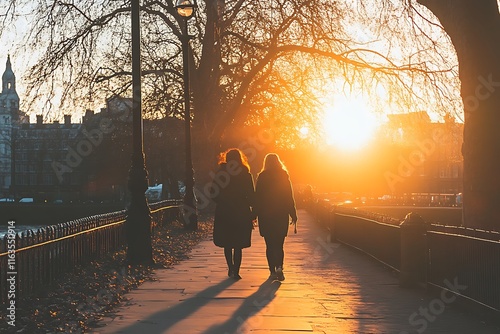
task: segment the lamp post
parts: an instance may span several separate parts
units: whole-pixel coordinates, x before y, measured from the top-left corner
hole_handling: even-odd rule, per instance
[[[190,0],[178,0],[175,6],[177,12],[182,18],[182,23],[181,28],[182,34],[181,38],[183,53],[183,79],[184,83],[185,129],[185,152],[186,156],[185,167],[186,178],[185,183],[185,194],[183,204],[183,211],[186,228],[190,230],[197,230],[198,220],[196,206],[196,201],[194,193],[194,175],[192,159],[191,145],[191,125],[190,102],[189,67],[189,41],[190,37],[188,33],[188,20],[193,16],[196,3]]]
[[[127,214],[125,226],[126,236],[128,244],[127,255],[127,261],[131,264],[153,264],[151,240],[151,217],[149,207],[145,195],[148,186],[148,182],[143,149],[143,128],[141,94],[141,85],[140,32],[140,0],[131,0],[131,7],[132,59],[132,78],[133,100],[132,112],[133,120],[133,145],[132,162],[129,174],[128,186],[131,197],[130,205]]]

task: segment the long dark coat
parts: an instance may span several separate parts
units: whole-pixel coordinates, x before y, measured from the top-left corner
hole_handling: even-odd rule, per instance
[[[265,170],[260,173],[256,182],[255,207],[255,212],[258,217],[260,235],[264,237],[284,237],[288,235],[289,217],[297,218],[294,196],[290,180],[287,172],[283,170]]]
[[[213,238],[214,244],[220,247],[239,248],[246,248],[251,246],[251,235],[253,227],[252,221],[254,217],[251,210],[252,203],[254,196],[254,187],[253,178],[246,167],[242,166],[238,166],[235,168],[228,168],[228,164],[222,164],[214,179],[213,190],[219,189],[218,195],[213,198],[216,204],[214,223]],[[240,172],[235,174],[235,170]]]

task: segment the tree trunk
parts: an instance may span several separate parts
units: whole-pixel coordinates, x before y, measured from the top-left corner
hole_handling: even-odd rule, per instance
[[[464,136],[462,151],[464,159],[464,177],[463,181],[464,189],[464,224],[468,226],[479,227],[487,229],[500,229],[500,115],[500,17],[496,0],[483,0],[479,1],[461,0],[419,0],[418,2],[430,9],[438,18],[451,39],[457,53],[459,64],[459,75],[461,83],[461,94],[464,104],[465,115]]]

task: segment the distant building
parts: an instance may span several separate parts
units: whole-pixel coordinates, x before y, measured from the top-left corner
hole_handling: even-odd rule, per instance
[[[78,197],[78,193],[81,187],[82,174],[77,165],[78,155],[71,156],[71,150],[79,136],[81,124],[71,124],[71,115],[66,115],[64,123],[55,122],[47,124],[43,122],[42,115],[37,115],[37,122],[21,124],[14,139],[13,162],[15,177],[11,186],[11,193],[15,198],[24,197],[32,197],[39,201],[53,201]],[[71,158],[75,165],[69,173],[59,173],[57,163]],[[72,168],[68,166],[63,168]]]
[[[15,76],[8,56],[5,71],[2,77],[2,91],[0,95],[0,198],[34,198],[35,202],[86,201],[122,201],[126,199],[128,175],[131,162],[132,128],[132,99],[114,96],[106,100],[106,106],[97,113],[91,110],[86,111],[81,122],[72,123],[71,115],[65,115],[63,123],[57,122],[45,123],[42,115],[36,115],[36,123],[30,123],[27,114],[19,110],[19,97],[16,91]],[[144,121],[146,145],[145,150],[152,183],[176,184],[183,174],[182,167],[183,158],[180,153],[183,147],[183,121],[175,118]]]
[[[388,115],[388,136],[393,142],[402,148],[398,160],[399,166],[386,174],[386,178],[394,195],[407,197],[410,201],[412,196],[416,198],[420,197],[430,201],[432,205],[445,205],[444,201],[452,201],[457,195],[463,191],[463,158],[461,152],[461,148],[463,140],[463,124],[457,122],[450,116],[445,117],[445,122],[432,122],[427,113],[423,111],[414,113]]]

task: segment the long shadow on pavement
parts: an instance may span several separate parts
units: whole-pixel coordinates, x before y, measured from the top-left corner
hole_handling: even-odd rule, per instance
[[[161,334],[165,332],[165,331],[195,312],[210,302],[213,298],[236,282],[234,279],[228,278],[219,283],[203,290],[174,306],[170,307],[166,310],[160,311],[142,320],[138,323],[121,329],[117,332],[122,333],[136,333]],[[149,328],[146,328],[145,324],[149,324],[153,325]]]
[[[205,331],[203,334],[227,334],[236,333],[239,327],[252,326],[252,322],[259,321],[259,319],[251,319],[251,323],[245,324],[251,317],[259,312],[275,298],[275,293],[281,287],[281,282],[268,280],[260,286],[258,290],[248,297],[245,300],[241,305],[231,316],[227,321],[221,324],[213,326]]]

